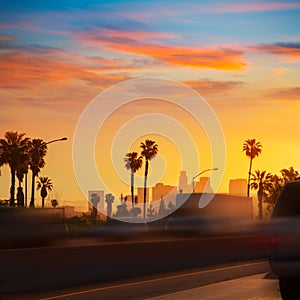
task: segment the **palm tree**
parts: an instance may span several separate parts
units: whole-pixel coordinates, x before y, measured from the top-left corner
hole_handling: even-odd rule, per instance
[[[291,167],[288,169],[282,169],[280,172],[282,176],[284,183],[285,184],[291,181],[292,181],[296,180],[299,176],[299,172],[293,169],[295,168]]]
[[[0,168],[4,165],[5,162],[4,161],[2,155],[2,150],[0,145]],[[0,171],[0,177],[2,175],[1,170],[1,168]]]
[[[23,166],[24,162],[23,160],[26,155],[30,141],[30,139],[24,137],[26,133],[21,133],[10,131],[5,133],[4,139],[0,139],[0,143],[1,163],[4,164],[8,164],[10,168],[11,174],[10,200],[10,206],[15,206],[15,179],[17,170]]]
[[[250,158],[250,165],[248,174],[247,193],[247,197],[249,197],[250,191],[250,179],[252,168],[252,163],[253,159],[259,155],[262,151],[262,146],[260,142],[256,141],[256,139],[249,139],[245,141],[243,145],[243,151],[245,151],[246,155],[246,156]]]
[[[283,178],[275,174],[273,174],[271,179],[272,185],[269,191],[268,190],[268,195],[265,201],[268,205],[268,207],[267,207],[270,212],[272,212],[276,204],[280,194],[283,188],[285,183]]]
[[[156,216],[156,212],[154,208],[153,207],[152,203],[151,203],[149,208],[147,210],[148,214],[147,212],[147,217],[150,218],[152,218]]]
[[[132,206],[132,210],[134,210],[134,200],[135,202],[134,193],[134,176],[135,172],[141,168],[142,164],[142,156],[138,156],[138,153],[136,152],[131,152],[127,153],[124,159],[125,163],[126,161],[125,168],[128,168],[126,169],[131,170],[131,196]]]
[[[296,180],[299,176],[299,172],[297,171],[292,167],[288,168],[290,169],[284,169],[280,170],[281,176],[276,175],[276,174],[272,176],[272,187],[268,194],[268,198],[264,201],[268,203],[268,209],[271,213],[272,212],[276,204],[280,194],[284,187],[288,182]]]
[[[144,144],[142,141],[140,146],[142,149],[141,155],[145,158],[146,163],[145,165],[144,184],[144,220],[146,217],[146,198],[147,180],[149,164],[149,161],[157,155],[158,151],[158,146],[155,141],[149,140],[151,139],[146,139]]]
[[[105,201],[107,204],[107,215],[110,219],[112,215],[112,203],[114,202],[115,198],[110,192],[108,195],[107,193],[105,197]]]
[[[30,152],[30,168],[32,172],[32,187],[31,196],[30,207],[34,207],[35,187],[35,178],[43,167],[45,166],[45,162],[44,158],[47,152],[47,144],[41,139],[34,139],[31,141]]]
[[[58,207],[58,201],[56,199],[52,199],[51,202],[52,207],[55,208],[56,208],[57,205]]]
[[[252,174],[251,183],[251,188],[257,190],[258,190],[257,195],[258,199],[259,219],[262,219],[263,214],[262,209],[262,207],[263,199],[267,197],[268,193],[272,190],[273,183],[272,182],[272,174],[270,173],[266,173],[266,171],[265,170],[261,172],[257,170],[256,169],[255,174]]]
[[[51,191],[53,187],[53,185],[51,181],[52,180],[47,177],[39,177],[39,181],[37,183],[37,190],[41,189],[42,205],[43,208],[44,206],[44,200],[47,196],[48,194],[47,190]]]
[[[20,153],[19,160],[17,163],[16,175],[18,179],[19,184],[18,188],[17,199],[17,205],[23,207],[24,205],[24,196],[23,189],[22,185],[21,185],[23,181],[24,175],[27,175],[28,171],[29,159],[30,158],[29,153],[30,145],[30,141],[28,141],[28,143],[26,147],[22,153]]]
[[[2,151],[0,147],[0,167],[2,167],[4,163],[2,156]],[[0,170],[0,177],[2,175],[1,168]]]
[[[19,183],[19,187],[21,187],[21,183],[23,182],[24,175],[28,173],[28,166],[29,162],[28,157],[28,152],[26,156],[24,154],[24,160],[22,164],[18,165],[16,172],[16,175],[18,179]]]
[[[91,204],[92,202],[91,217],[92,222],[93,220],[94,225],[98,224],[97,223],[98,207],[97,209],[98,205],[99,201],[100,203],[100,196],[96,193],[92,193],[90,199]]]

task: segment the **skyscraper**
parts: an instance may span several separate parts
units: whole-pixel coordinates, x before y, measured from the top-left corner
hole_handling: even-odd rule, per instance
[[[200,177],[198,182],[195,182],[194,192],[197,193],[212,193],[213,191],[213,190],[210,185],[210,177]]]
[[[188,193],[192,192],[192,188],[190,184],[188,184],[188,178],[186,174],[186,171],[180,171],[179,181],[178,186],[178,192],[181,193]]]
[[[229,194],[241,196],[246,196],[247,194],[247,180],[245,179],[231,179],[229,182]]]

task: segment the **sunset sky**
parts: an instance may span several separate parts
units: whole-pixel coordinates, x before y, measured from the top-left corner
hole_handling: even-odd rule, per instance
[[[99,173],[115,193],[130,194],[130,172],[124,168],[123,156],[114,153],[126,153],[130,150],[139,151],[139,143],[149,136],[160,145],[160,155],[151,162],[153,175],[156,171],[159,181],[176,186],[180,170],[185,165],[189,181],[202,170],[212,167],[221,167],[222,181],[217,192],[228,192],[229,179],[247,177],[249,160],[242,151],[243,141],[255,137],[263,146],[262,154],[254,160],[253,170],[264,170],[278,174],[280,170],[292,166],[300,172],[300,1],[71,1],[11,1],[1,3],[0,20],[0,100],[0,136],[11,130],[25,133],[29,137],[48,141],[66,136],[69,140],[48,145],[47,164],[39,175],[51,177],[54,187],[51,197],[60,199],[60,204],[76,205],[79,209],[85,206],[84,196],[77,182],[72,159],[74,135],[82,114],[95,97],[107,89],[126,80],[150,77],[166,79],[188,86],[203,96],[214,113],[223,131],[226,149],[224,166],[212,166],[213,157],[209,148],[212,136],[205,136],[205,128],[201,128],[189,113],[161,99],[151,99],[153,87],[149,87],[149,99],[135,99],[113,111],[105,121],[95,138],[95,159]],[[2,166],[0,181],[0,199],[9,198],[10,175],[7,166]],[[176,136],[183,127],[191,141],[182,145],[175,141],[185,139],[185,135]],[[150,124],[160,124],[171,132],[160,131],[157,125],[151,128]],[[180,155],[188,156],[191,161],[184,164]],[[194,144],[199,157],[194,159],[195,151],[187,146]],[[173,90],[172,98],[185,97]],[[142,129],[133,136],[133,127]],[[114,140],[118,148],[117,152],[112,151]],[[105,113],[110,104],[101,107]],[[165,90],[158,91],[163,99]],[[100,189],[96,182],[91,188]],[[168,122],[175,125],[168,127]],[[124,96],[121,89],[120,98]]]

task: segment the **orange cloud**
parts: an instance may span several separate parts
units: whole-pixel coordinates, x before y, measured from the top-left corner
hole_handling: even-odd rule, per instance
[[[253,50],[272,54],[279,55],[283,56],[287,58],[287,61],[292,62],[299,61],[300,59],[300,42],[295,42],[297,43],[286,43],[266,44],[261,44],[250,47]]]
[[[222,95],[230,93],[232,90],[237,88],[244,84],[244,82],[240,81],[217,81],[206,79],[202,79],[204,80],[190,81],[186,81],[185,84],[196,90],[201,94],[205,95],[210,94],[218,94]]]
[[[28,88],[33,88],[49,82],[53,83],[56,82],[69,82],[75,78],[79,79],[83,77],[87,79],[91,76],[79,67],[67,63],[30,55],[22,53],[5,53],[0,56],[0,61],[2,68],[2,75],[4,79],[1,83],[2,87],[10,88],[19,88],[23,87]]]
[[[299,101],[300,99],[300,87],[290,87],[288,88],[280,88],[272,90],[273,91],[266,95],[267,97],[280,100],[295,100]]]
[[[34,90],[49,85],[53,86],[60,84],[76,82],[78,83],[83,82],[100,87],[107,87],[107,83],[117,82],[124,79],[124,75],[104,74],[108,70],[125,70],[131,68],[120,60],[110,60],[99,58],[87,58],[76,55],[73,57],[68,55],[68,60],[64,61],[62,57],[58,57],[49,55],[31,55],[25,52],[14,52],[0,54],[1,74],[2,79],[0,83],[0,87],[8,89],[19,89]]]
[[[200,68],[208,68],[220,70],[229,70],[240,71],[244,69],[246,65],[242,51],[238,50],[221,47],[220,48],[187,46],[167,45],[161,42],[150,42],[146,40],[138,40],[137,36],[147,36],[147,33],[130,33],[129,37],[127,32],[118,31],[118,35],[108,36],[100,31],[98,32],[92,29],[92,31],[76,33],[80,41],[84,43],[95,44],[105,49],[122,52],[148,56],[164,63]]]
[[[291,71],[287,68],[275,68],[273,71],[274,76],[279,77]]]
[[[23,121],[30,116],[37,114],[39,110],[44,112],[49,110],[56,115],[61,114],[68,115],[67,112],[72,115],[76,111],[80,111],[80,109],[103,90],[121,81],[128,79],[127,75],[117,74],[109,74],[101,73],[97,74],[94,69],[89,68],[58,60],[54,57],[33,56],[26,53],[5,53],[0,56],[1,71],[0,92],[2,101],[1,104],[1,120],[4,121],[7,115],[11,115],[10,119],[17,123],[21,114]]]

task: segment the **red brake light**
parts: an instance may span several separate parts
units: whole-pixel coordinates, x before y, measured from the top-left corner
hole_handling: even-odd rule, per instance
[[[276,246],[276,238],[273,236],[272,235],[269,239],[269,245],[272,249],[273,248]]]

